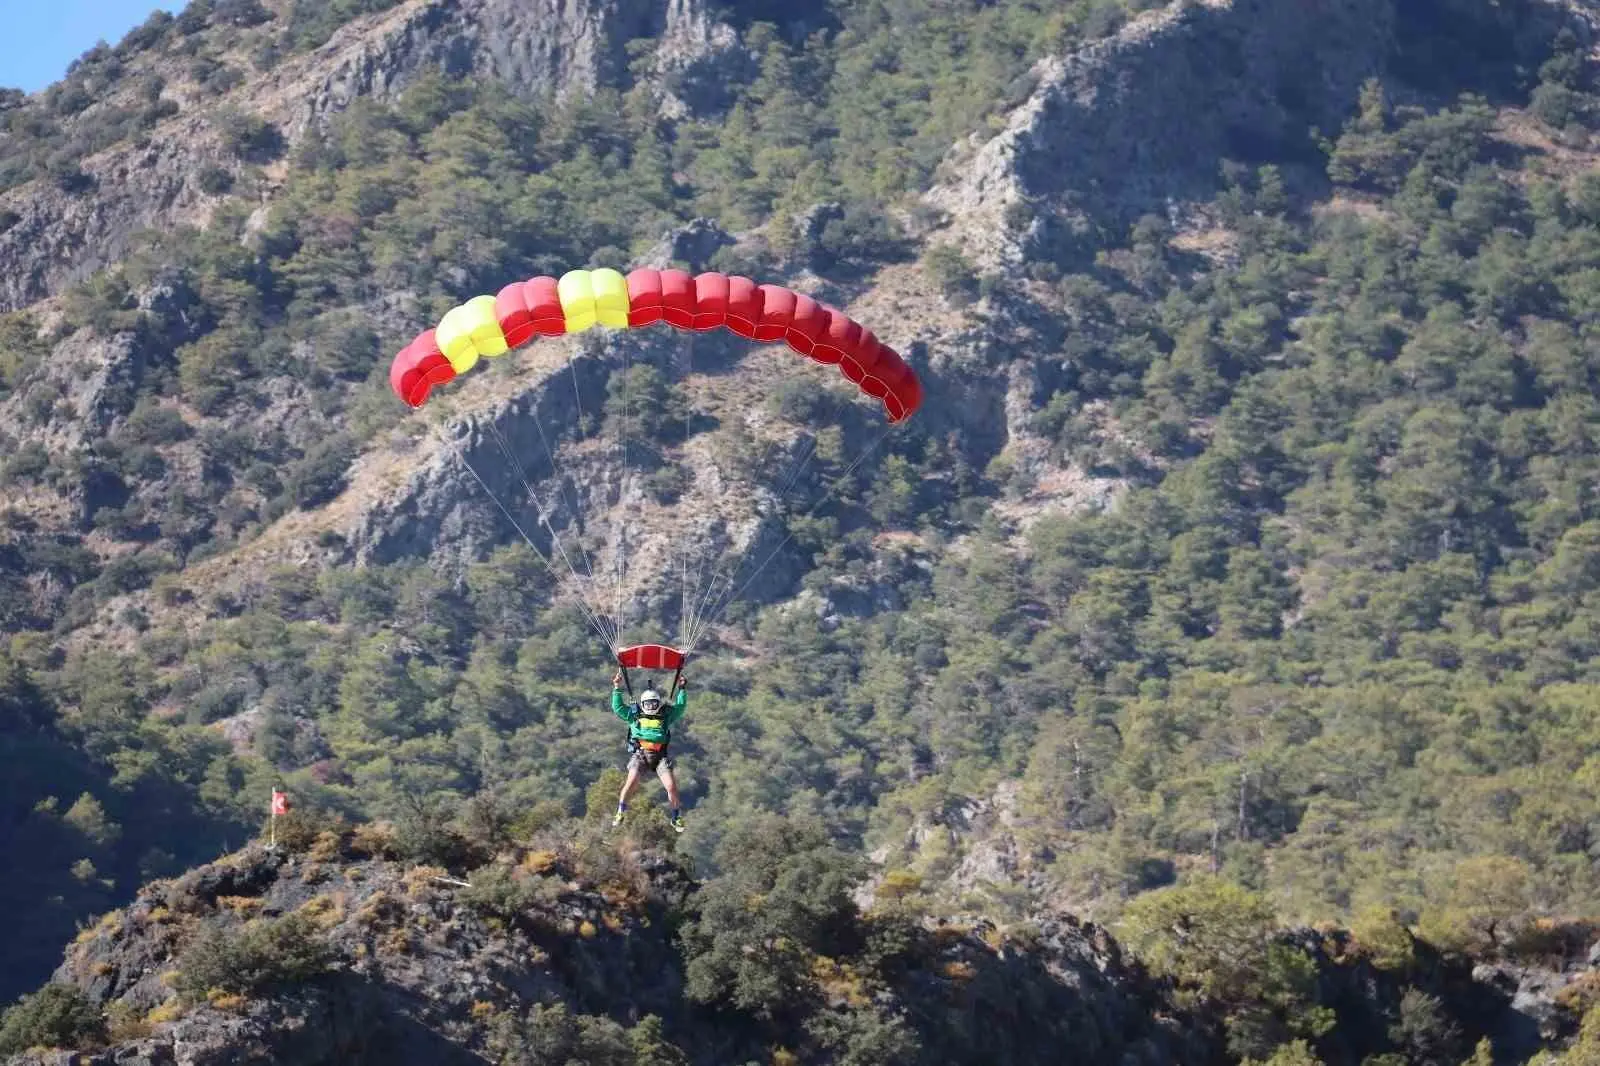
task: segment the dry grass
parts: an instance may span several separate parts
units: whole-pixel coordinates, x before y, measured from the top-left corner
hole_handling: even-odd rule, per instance
[[[218,907],[240,917],[249,917],[259,912],[265,902],[260,897],[248,897],[220,896],[217,900]]]
[[[316,896],[301,907],[299,912],[310,918],[322,930],[332,929],[345,919],[348,898],[345,892],[335,892]]]
[[[92,926],[86,927],[79,932],[74,940],[76,944],[85,944],[103,935],[114,936],[121,932],[124,920],[121,911],[113,911],[105,914]]]
[[[145,1020],[149,1025],[154,1026],[177,1021],[188,1013],[187,1009],[180,997],[174,997],[159,1005],[149,1012]]]

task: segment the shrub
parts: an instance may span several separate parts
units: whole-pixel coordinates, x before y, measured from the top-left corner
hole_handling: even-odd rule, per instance
[[[70,194],[78,194],[87,192],[95,187],[95,179],[81,168],[75,160],[62,159],[52,161],[46,164],[46,174],[54,185],[61,191]]]
[[[1380,907],[1366,909],[1356,916],[1352,923],[1351,930],[1358,948],[1378,969],[1400,971],[1408,970],[1414,961],[1414,939],[1392,910]]]
[[[293,853],[301,853],[309,851],[325,831],[342,832],[344,826],[339,818],[314,808],[297,809],[276,819],[275,836],[277,846]]]
[[[936,245],[923,256],[923,267],[943,295],[948,299],[961,304],[970,302],[979,295],[979,281],[977,273],[970,261],[957,249],[949,245]]]
[[[355,857],[366,857],[382,859],[390,859],[398,857],[400,853],[393,826],[386,822],[373,822],[359,824],[354,828],[349,845],[349,851]]]
[[[242,112],[230,110],[221,117],[221,128],[223,147],[231,154],[241,159],[257,162],[266,162],[277,157],[284,150],[284,141],[281,133],[273,124],[258,116]]]
[[[469,877],[472,887],[461,892],[459,898],[482,914],[508,921],[541,904],[550,904],[560,897],[563,884],[560,878],[531,873],[524,870],[495,865],[475,870]]]
[[[172,407],[162,406],[145,397],[140,401],[124,423],[120,436],[129,443],[155,446],[174,443],[187,439],[190,434],[190,428],[179,411]]]
[[[296,507],[309,510],[322,506],[336,497],[344,490],[346,473],[350,460],[350,444],[345,438],[339,437],[321,443],[311,449],[304,459],[291,468],[285,476],[285,489]]]
[[[312,918],[303,914],[292,914],[281,918],[251,922],[242,929],[215,924],[207,927],[179,957],[176,988],[189,1003],[203,1001],[212,990],[241,995],[283,985],[300,984],[328,971],[333,959],[332,951],[322,938]]]
[[[197,182],[201,190],[209,195],[220,195],[226,193],[232,188],[234,181],[234,175],[226,168],[213,164],[208,164],[199,173]]]
[[[0,1017],[0,1055],[9,1056],[33,1047],[76,1048],[105,1039],[105,1022],[96,1006],[77,987],[53,983],[24,998]]]

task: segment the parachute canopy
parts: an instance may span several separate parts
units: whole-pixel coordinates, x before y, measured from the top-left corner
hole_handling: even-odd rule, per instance
[[[559,279],[541,276],[508,285],[495,296],[480,295],[450,310],[434,329],[424,331],[394,357],[390,372],[391,387],[410,407],[421,407],[432,389],[471,369],[482,358],[499,356],[535,337],[582,332],[597,325],[616,329],[635,328],[662,322],[681,330],[706,331],[720,327],[754,341],[783,341],[794,351],[819,363],[833,365],[865,394],[881,401],[891,424],[903,421],[921,407],[922,384],[901,356],[844,312],[782,286],[759,284],[746,277],[710,272],[693,275],[677,270],[636,269],[625,277],[614,269],[571,270]]]
[[[625,669],[664,670],[680,670],[685,662],[685,654],[677,649],[659,644],[641,644],[618,649],[616,655],[619,666]]]

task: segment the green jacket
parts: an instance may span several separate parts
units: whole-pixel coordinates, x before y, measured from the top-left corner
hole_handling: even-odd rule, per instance
[[[630,739],[664,744],[670,742],[670,728],[681,719],[686,709],[686,688],[678,688],[673,704],[664,706],[653,716],[645,716],[637,704],[626,704],[621,689],[614,689],[612,696],[612,710],[614,714],[628,724],[630,729]]]

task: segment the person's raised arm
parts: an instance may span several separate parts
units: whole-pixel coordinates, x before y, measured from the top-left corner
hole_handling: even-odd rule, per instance
[[[673,706],[669,720],[669,725],[676,722],[684,715],[686,708],[686,682],[680,673],[677,681]]]
[[[613,687],[611,704],[613,713],[625,722],[629,720],[628,709],[623,696],[622,687],[623,676],[620,671],[613,677]]]

